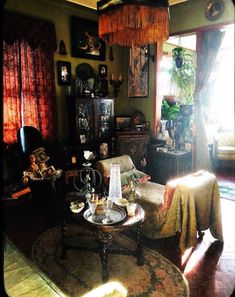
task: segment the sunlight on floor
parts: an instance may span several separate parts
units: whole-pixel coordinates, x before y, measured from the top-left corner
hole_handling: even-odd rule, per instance
[[[120,282],[116,282],[112,281],[114,282],[109,282],[96,288],[90,292],[82,296],[85,297],[95,297],[100,296],[98,297],[112,296],[123,297],[127,296],[127,291]]]
[[[235,224],[235,215],[234,217],[235,209],[235,202],[230,200],[224,199],[222,197],[221,201],[222,221],[223,231],[224,243],[223,252],[221,256],[223,259],[227,259],[231,261],[235,261],[235,234],[234,230]],[[211,244],[216,241],[211,234],[209,230],[206,230],[203,240],[196,248],[192,253],[192,248],[188,249],[184,254],[182,258],[182,266],[187,262],[184,272],[185,276],[189,273],[197,266],[200,261],[202,261],[205,253],[208,249]],[[192,254],[190,258],[189,258],[191,252]],[[231,228],[227,227],[231,225]]]
[[[235,209],[235,202],[227,199],[221,199],[222,219],[223,233],[225,244],[224,249],[227,253],[227,250],[230,254],[231,252],[235,253],[235,234],[234,230],[235,226],[235,215],[234,217]],[[228,227],[231,226],[231,228]]]

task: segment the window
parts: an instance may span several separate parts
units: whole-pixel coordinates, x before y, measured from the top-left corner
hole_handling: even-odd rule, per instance
[[[179,46],[186,50],[186,59],[191,62],[195,73],[196,63],[196,34],[181,36],[173,36],[168,39],[166,43],[164,43],[163,50],[163,55],[161,63],[161,89],[162,97],[174,96],[178,97],[178,101],[185,103],[191,100],[185,96],[191,91],[185,89],[181,92],[179,88],[179,83],[173,83],[171,76],[174,73],[174,75],[177,74],[175,71],[173,72],[173,64],[172,49]],[[182,73],[179,69],[178,74],[180,74],[181,73],[182,77],[186,78],[184,74],[189,75],[189,69],[185,68]],[[180,75],[177,76],[179,77],[175,77],[175,81],[179,81]],[[193,79],[195,84],[195,74],[193,73],[194,78]],[[194,84],[192,91],[193,92],[195,86]],[[183,72],[186,71],[186,73]]]
[[[40,19],[11,12],[5,12],[4,24],[3,61],[3,141],[8,144],[16,142],[17,138],[17,132],[21,127],[26,125],[35,127],[40,131],[44,139],[51,141],[55,140],[57,136],[56,103],[55,91],[54,68],[54,59],[53,52],[56,48],[55,30],[54,24]],[[44,37],[41,39],[41,32],[45,32]],[[11,31],[14,26],[14,35]]]
[[[222,29],[225,33],[223,40],[217,55],[216,62],[212,70],[210,78],[210,90],[207,104],[208,110],[209,115],[220,128],[225,129],[234,129],[234,25],[230,25],[223,29]]]

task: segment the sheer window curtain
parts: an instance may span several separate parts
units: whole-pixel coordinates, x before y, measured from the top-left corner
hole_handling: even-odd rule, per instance
[[[225,33],[217,29],[215,30],[205,31],[197,33],[197,77],[196,81],[195,102],[194,125],[195,141],[195,145],[193,157],[193,169],[196,171],[202,169],[211,170],[210,158],[208,148],[208,142],[206,133],[205,122],[205,112],[204,103],[208,95],[209,89],[209,77],[213,67],[220,46]]]

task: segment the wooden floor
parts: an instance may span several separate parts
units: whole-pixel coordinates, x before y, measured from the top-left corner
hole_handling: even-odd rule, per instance
[[[227,199],[221,199],[224,244],[222,245],[219,241],[215,241],[208,230],[202,241],[197,248],[192,254],[184,270],[184,274],[189,282],[191,297],[231,297],[235,287],[235,210],[235,202]]]
[[[168,240],[157,241],[149,243],[146,239],[144,243],[155,249],[171,260],[175,264],[184,270],[184,274],[189,284],[191,297],[231,297],[235,287],[235,201],[225,199],[221,199],[222,215],[224,240],[224,244],[216,240],[211,236],[209,231],[206,231],[202,242],[198,244],[195,250],[186,252],[180,264],[175,251],[176,239],[172,238]],[[16,207],[8,207],[5,212],[6,233],[9,237],[24,254],[30,258],[32,245],[38,236],[50,228],[59,224],[60,220],[60,216],[57,210],[56,201],[55,202],[39,209],[36,208],[31,205],[20,205]],[[187,259],[187,253],[191,256]]]

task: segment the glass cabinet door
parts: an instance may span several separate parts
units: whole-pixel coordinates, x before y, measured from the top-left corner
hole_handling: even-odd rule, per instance
[[[107,139],[111,137],[112,136],[113,128],[113,115],[114,101],[111,99],[98,99],[97,102],[96,110],[97,112],[97,121],[98,125],[96,130],[97,134],[97,137],[100,139]]]
[[[76,104],[76,137],[78,142],[82,145],[91,144],[93,141],[93,137],[94,119],[93,121],[94,116],[93,101],[88,99],[77,99]]]

